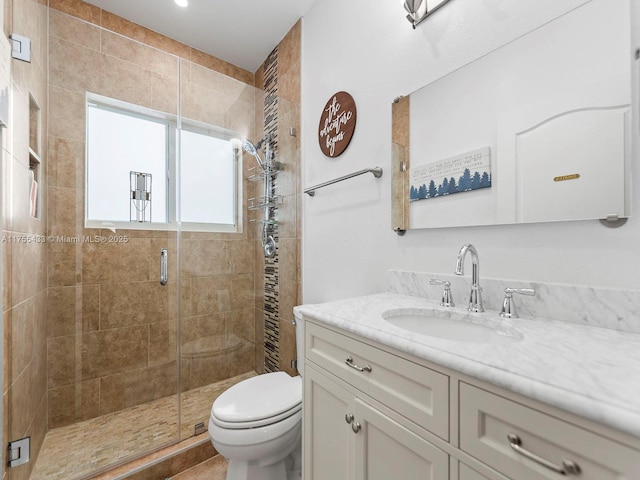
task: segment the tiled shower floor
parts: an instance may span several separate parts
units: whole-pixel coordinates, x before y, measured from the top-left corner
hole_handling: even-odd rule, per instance
[[[176,439],[178,427],[177,416],[177,395],[168,397],[89,420],[49,431],[46,435],[30,480],[69,480],[85,478],[93,472],[170,443]],[[182,394],[182,417],[180,437],[184,439],[193,435],[195,423],[203,422],[207,425],[212,402],[221,393],[235,383],[255,375],[254,371],[230,379],[186,392]]]

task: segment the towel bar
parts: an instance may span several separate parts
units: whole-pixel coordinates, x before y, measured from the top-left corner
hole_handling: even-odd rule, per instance
[[[325,187],[357,176],[371,172],[376,178],[381,178],[383,171],[381,167],[373,167],[375,168],[364,169],[341,177],[322,183],[304,190],[304,193],[306,193],[310,196],[314,196],[317,189]]]

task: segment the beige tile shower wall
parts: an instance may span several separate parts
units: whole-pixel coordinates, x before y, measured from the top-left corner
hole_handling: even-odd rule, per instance
[[[265,264],[261,241],[262,224],[257,223],[250,223],[250,230],[253,234],[253,247],[255,262],[254,285],[255,292],[254,301],[254,321],[256,340],[256,371],[261,374],[265,372],[264,337],[264,326],[265,318],[264,305],[265,295],[264,274]],[[254,118],[254,136],[250,137],[253,142],[258,141],[264,134],[264,75],[263,65],[255,73],[256,95]],[[251,182],[249,186],[250,191],[249,196],[251,198],[263,195],[263,186],[261,182]],[[249,219],[256,220],[262,218],[263,214],[262,210],[247,211]],[[245,153],[244,160],[248,168],[256,168],[256,161]]]
[[[48,428],[55,428],[175,393],[177,388],[177,265],[178,243],[175,233],[156,231],[118,231],[130,238],[125,244],[49,243],[48,281],[49,291],[48,344]],[[197,63],[176,56],[194,56],[194,50],[78,1],[52,1],[50,13],[50,94],[51,123],[49,130],[50,177],[49,234],[77,238],[99,232],[83,228],[84,204],[85,95],[88,91],[174,114],[178,112],[178,93],[183,116],[252,135],[254,92],[248,83],[202,66],[207,57],[199,54]],[[185,233],[181,241],[181,271],[180,312],[182,343],[187,346],[182,365],[188,365],[183,390],[255,369],[255,334],[253,326],[253,256],[248,254],[252,240],[246,219],[242,234]],[[169,249],[170,279],[168,287],[159,286],[159,251],[163,246]],[[205,353],[211,348],[230,352],[223,360],[215,354],[210,362]],[[213,337],[208,342],[192,343],[202,337]],[[117,34],[100,27],[117,29]],[[245,75],[238,68],[235,77]],[[210,365],[217,366],[213,376]]]
[[[262,224],[258,223],[253,223],[252,228],[255,233],[254,250],[256,270],[254,275],[255,295],[255,315],[254,320],[256,333],[257,344],[263,348],[256,348],[256,369],[259,374],[265,373],[265,353],[264,349],[265,335],[265,313],[264,309],[265,295],[265,259],[261,241]],[[264,105],[264,63],[255,71],[255,82],[258,92],[254,119],[255,137],[255,142],[264,135],[265,112]],[[263,188],[261,184],[256,183],[252,185],[252,198],[263,194]],[[253,211],[248,213],[253,220],[260,219],[264,213],[260,211]]]
[[[277,127],[278,147],[277,160],[284,164],[284,170],[277,177],[277,194],[283,197],[283,202],[277,209],[279,238],[278,253],[278,273],[279,357],[279,369],[293,375],[297,375],[296,369],[291,368],[291,360],[296,359],[295,336],[295,328],[293,324],[293,307],[301,303],[300,247],[301,235],[300,196],[300,61],[301,23],[299,20],[278,45],[278,69],[277,73],[278,97],[278,123]],[[264,256],[260,240],[259,227],[254,227],[257,238],[255,242],[256,270],[256,326],[258,335],[263,335],[264,325],[264,299],[262,295],[264,279]],[[264,121],[264,102],[261,97],[256,103],[256,131],[262,134]],[[264,65],[256,73],[256,85],[263,87]],[[262,349],[258,353],[258,365],[264,365],[264,355]],[[290,127],[295,130],[296,136],[290,135]]]
[[[103,28],[162,51],[173,54],[179,57],[221,73],[246,84],[254,85],[254,75],[250,72],[205,53],[157,33],[120,17],[81,0],[49,0],[49,6],[54,9],[86,22]]]
[[[46,153],[47,105],[47,15],[46,2],[27,0],[5,0],[5,29],[31,38],[31,63],[11,60],[12,79],[11,86],[12,110],[8,129],[2,131],[2,169],[3,213],[2,252],[3,285],[4,373],[3,377],[4,431],[3,446],[9,441],[31,436],[31,457],[36,458],[43,442],[46,426],[46,280],[47,248],[42,239],[46,232],[46,214],[42,213],[47,204],[46,171],[48,161]],[[29,168],[29,149],[30,143],[41,159],[39,184],[40,206],[39,218],[33,218],[30,213],[29,198],[31,183]],[[3,449],[3,477],[12,480],[28,479],[34,462],[10,470],[6,465],[6,449]],[[30,96],[40,107],[40,137],[30,135]]]
[[[279,251],[279,272],[280,368],[293,375],[298,374],[291,366],[291,360],[296,359],[295,338],[295,329],[292,323],[293,317],[293,307],[301,303],[300,292],[300,220],[300,140],[300,75],[301,23],[299,20],[278,46],[278,91],[279,101],[278,124],[279,152],[280,159],[285,165],[285,170],[278,178],[278,191],[284,198],[283,204],[278,209],[279,235],[280,242]],[[290,136],[289,128],[296,130],[297,136]]]

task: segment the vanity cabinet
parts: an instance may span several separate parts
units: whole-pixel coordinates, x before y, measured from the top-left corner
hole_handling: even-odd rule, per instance
[[[304,385],[303,468],[305,480],[416,480],[420,479],[453,480],[550,480],[566,478],[585,480],[640,480],[640,440],[542,404],[412,356],[307,319],[306,324]]]
[[[304,443],[305,447],[304,478],[318,480],[356,479],[361,480],[438,480],[448,478],[450,456],[423,437],[420,426],[406,419],[405,415],[420,423],[431,425],[443,438],[448,436],[448,377],[434,371],[421,376],[415,368],[424,369],[418,365],[311,323],[306,323],[306,360],[304,374]],[[428,402],[419,402],[419,395],[426,395]],[[393,404],[398,409],[390,410],[388,406]],[[443,413],[444,421],[435,413]],[[394,367],[399,369],[397,374],[393,373]],[[398,415],[400,409],[404,415]]]
[[[624,445],[532,408],[520,404],[464,382],[460,382],[460,449],[513,479],[544,480],[575,476],[581,480],[605,480],[640,479],[640,452]]]
[[[307,363],[305,367],[304,377],[303,432],[306,460],[303,465],[305,479],[328,480],[353,478],[353,469],[354,444],[352,428],[346,423],[345,416],[354,411],[354,397],[352,393],[318,372]]]
[[[305,478],[317,480],[419,480],[438,480],[448,478],[449,458],[447,454],[382,411],[360,398],[356,390],[329,378],[314,368],[307,366],[305,370],[305,420],[304,435],[308,455],[304,464]]]

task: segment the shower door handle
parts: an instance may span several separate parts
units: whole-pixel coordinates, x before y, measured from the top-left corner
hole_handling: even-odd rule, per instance
[[[167,285],[168,279],[168,252],[166,248],[162,248],[160,252],[160,284],[164,286]]]

